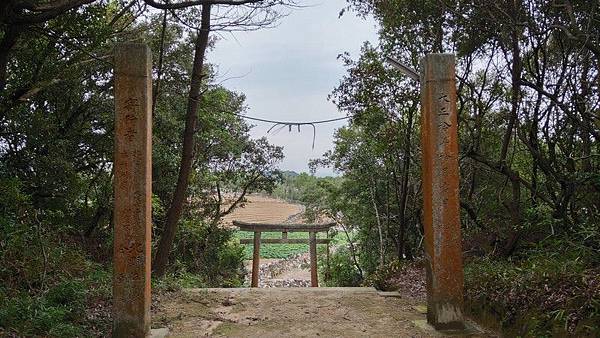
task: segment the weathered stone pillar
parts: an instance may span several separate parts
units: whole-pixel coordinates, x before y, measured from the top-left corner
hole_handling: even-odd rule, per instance
[[[151,283],[151,247],[151,127],[152,123],[151,110],[151,52],[145,44],[119,44],[115,49],[114,55],[115,69],[115,142],[114,165],[115,169],[114,188],[114,256],[113,287],[113,337],[145,337],[150,328]]]
[[[422,122],[421,126],[423,182],[423,220],[427,263],[426,268],[427,272],[428,322],[437,329],[463,329],[463,271],[459,201],[458,145],[455,72],[454,56],[449,54],[429,54],[422,60],[421,77],[421,92]]]

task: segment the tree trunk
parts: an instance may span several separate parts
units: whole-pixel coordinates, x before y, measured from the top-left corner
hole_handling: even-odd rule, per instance
[[[3,37],[0,41],[0,92],[4,90],[7,82],[8,72],[9,54],[17,42],[22,30],[22,26],[13,24],[11,24],[5,28]]]
[[[362,280],[363,276],[364,278],[363,272],[358,262],[357,257],[357,251],[353,241],[352,240],[350,236],[347,228],[345,224],[341,221],[336,220],[335,217],[331,217],[336,221],[337,224],[341,225],[344,232],[346,236],[349,246],[350,253],[355,266],[357,269]]]
[[[517,121],[521,90],[520,88],[522,68],[520,49],[519,40],[521,36],[521,29],[519,25],[521,5],[520,1],[515,0],[513,9],[514,11],[514,20],[511,35],[511,48],[512,56],[511,79],[511,109],[506,132],[503,139],[500,157],[500,163],[506,163],[507,154],[514,128]]]
[[[167,10],[164,10],[162,23],[161,28],[160,47],[158,63],[157,68],[157,75],[152,94],[152,115],[154,116],[156,109],[156,104],[158,99],[162,77],[164,59],[165,41],[165,37],[167,26],[167,14],[168,14]]]
[[[99,205],[95,212],[94,216],[88,225],[84,233],[84,237],[86,238],[90,238],[92,233],[98,226],[101,220],[107,215],[110,210],[106,205]]]
[[[503,249],[503,256],[508,257],[512,255],[522,234],[521,229],[517,226],[521,224],[520,197],[520,180],[517,172],[509,177],[511,181],[512,189],[512,201],[505,203],[510,215],[513,226],[508,232],[508,238],[506,243]]]
[[[511,37],[512,66],[511,71],[511,110],[506,132],[503,140],[499,163],[508,169],[510,166],[507,162],[508,149],[512,135],[518,121],[518,116],[521,88],[520,88],[522,68],[519,40],[522,34],[522,29],[519,25],[520,15],[522,5],[520,0],[514,0],[514,16],[513,27]],[[521,223],[520,196],[520,179],[518,173],[510,169],[508,177],[512,185],[512,200],[505,204],[510,214],[512,226],[508,231],[509,235],[508,241],[504,247],[503,254],[507,257],[511,255],[514,250],[521,235],[520,227]]]
[[[385,263],[384,257],[385,259],[385,254],[383,234],[382,225],[380,219],[380,217],[375,194],[374,187],[370,188],[372,203],[374,208],[376,219],[378,231],[379,239],[379,267],[383,267]]]
[[[406,209],[408,190],[408,185],[411,155],[411,139],[413,119],[414,110],[410,109],[408,112],[408,121],[405,133],[404,145],[403,172],[401,186],[399,206],[400,206],[399,212],[400,228],[398,241],[400,244],[399,258],[405,258],[406,254],[406,230],[407,226],[406,213]]]
[[[203,76],[204,59],[209,39],[210,25],[210,14],[211,4],[204,4],[202,8],[201,28],[197,35],[189,95],[186,113],[185,127],[183,137],[183,147],[177,183],[171,204],[167,212],[166,219],[155,257],[154,258],[153,270],[156,276],[160,277],[164,275],[168,262],[169,255],[175,236],[178,224],[186,197],[190,174],[191,174],[194,155],[194,138],[198,117],[198,107],[201,94],[200,93]]]

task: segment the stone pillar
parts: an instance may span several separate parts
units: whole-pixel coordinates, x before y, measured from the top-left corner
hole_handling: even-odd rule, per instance
[[[421,122],[423,197],[423,221],[425,236],[428,310],[427,317],[429,323],[437,329],[463,329],[463,269],[459,201],[458,145],[455,73],[454,56],[449,54],[429,54],[422,60],[421,73]]]
[[[114,260],[113,283],[113,337],[145,337],[150,329],[151,281],[151,159],[152,152],[151,139],[152,118],[151,113],[151,52],[145,44],[128,44],[117,45],[114,52],[115,74],[115,142],[114,165],[115,170],[114,185]]]

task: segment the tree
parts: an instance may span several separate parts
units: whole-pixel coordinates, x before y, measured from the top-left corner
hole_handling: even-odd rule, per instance
[[[368,203],[372,207],[375,223],[380,233],[385,235],[393,245],[398,259],[413,256],[409,238],[416,235],[409,221],[417,211],[413,209],[407,212],[408,201],[416,185],[412,177],[418,177],[417,173],[411,172],[414,153],[413,146],[413,135],[416,131],[414,122],[417,117],[418,98],[414,85],[393,70],[385,67],[383,55],[368,44],[363,47],[361,58],[355,62],[346,55],[342,59],[348,69],[348,73],[330,97],[338,107],[352,117],[349,128],[340,130],[336,135],[336,148],[327,156],[329,163],[359,184],[364,184],[370,196]]]
[[[461,202],[465,232],[486,238],[478,246],[499,248],[495,253],[506,258],[528,245],[535,236],[555,235],[559,230],[565,237],[588,231],[590,224],[597,222],[598,205],[591,200],[598,197],[597,175],[592,172],[600,165],[593,149],[598,149],[598,124],[594,122],[599,109],[600,98],[595,87],[598,82],[598,60],[594,47],[580,39],[585,35],[592,41],[598,41],[599,31],[591,26],[599,7],[580,1],[549,4],[528,1],[482,2],[461,1],[457,2],[431,1],[416,3],[399,1],[349,1],[349,7],[364,16],[373,15],[381,25],[378,46],[365,45],[358,59],[353,60],[346,54],[340,57],[348,72],[331,95],[333,102],[351,117],[349,126],[336,132],[335,148],[313,163],[332,166],[347,178],[348,198],[356,200],[356,205],[342,210],[343,217],[359,223],[365,235],[358,242],[363,246],[379,242],[379,249],[361,250],[361,255],[373,255],[384,245],[387,257],[393,246],[398,259],[418,254],[422,230],[420,222],[420,151],[414,136],[418,133],[419,97],[416,84],[385,65],[384,56],[391,56],[417,69],[419,60],[425,53],[443,51],[457,53],[457,72],[460,145]],[[544,228],[549,216],[559,224]],[[376,239],[382,227],[387,243]],[[374,271],[374,264],[366,264],[367,273]]]
[[[363,15],[374,15],[381,24],[379,50],[417,68],[417,58],[430,51],[455,51],[457,55],[460,142],[462,150],[460,176],[469,178],[461,183],[461,205],[467,217],[464,223],[483,228],[482,219],[492,219],[502,229],[493,240],[501,242],[501,253],[507,256],[513,253],[524,233],[523,224],[531,221],[529,210],[543,206],[553,209],[552,216],[561,222],[563,231],[567,231],[584,218],[594,223],[597,217],[585,218],[576,210],[597,210],[597,204],[585,202],[598,193],[593,171],[598,164],[592,150],[598,143],[598,124],[593,122],[598,111],[599,97],[593,88],[598,82],[598,55],[596,46],[600,35],[594,22],[599,9],[597,5],[582,1],[568,1],[546,4],[529,1],[483,2],[461,1],[455,2],[433,1],[416,4],[403,1],[349,1],[350,6]],[[342,104],[353,107],[373,95],[350,95]],[[360,83],[362,77],[356,76],[352,83]],[[496,215],[499,207],[506,211],[500,216]],[[384,89],[383,95],[394,95]],[[489,176],[490,169],[496,176]]]
[[[177,3],[163,3],[150,0],[144,0],[147,4],[156,8],[173,11],[174,16],[188,27],[193,27],[190,23],[182,20],[174,10],[189,9],[189,13],[184,13],[191,17],[195,12],[195,6],[201,5],[201,13],[200,26],[197,32],[195,44],[194,58],[186,112],[185,128],[183,134],[183,140],[182,153],[177,183],[172,200],[168,209],[166,219],[153,263],[153,271],[157,276],[161,276],[165,273],[168,262],[169,253],[173,244],[178,224],[186,197],[194,156],[194,135],[197,129],[199,103],[201,99],[201,90],[203,83],[204,60],[209,41],[209,36],[211,29],[211,8],[218,5],[238,7],[247,7],[247,12],[233,13],[234,17],[225,17],[227,21],[217,23],[221,29],[244,29],[244,25],[251,29],[269,25],[279,17],[272,7],[284,3],[280,1],[252,0],[229,1],[231,0],[192,1]],[[259,15],[262,10],[263,16]]]
[[[192,36],[195,42],[192,47],[185,32],[193,23],[194,8],[186,12],[167,11],[169,15],[151,15],[148,20],[138,15],[146,9],[134,1],[122,6],[118,3],[60,1],[43,4],[10,1],[2,4],[14,14],[11,18],[3,13],[2,29],[9,29],[15,19],[24,25],[14,44],[5,50],[8,56],[6,84],[0,95],[0,157],[3,163],[2,176],[10,178],[28,198],[38,220],[48,226],[47,232],[83,236],[86,241],[109,234],[111,230],[112,176],[112,143],[113,121],[111,48],[116,39],[149,41],[160,60],[156,74],[161,84],[155,113],[154,157],[165,167],[153,166],[155,193],[167,206],[172,198],[178,175],[169,174],[157,176],[168,168],[179,169],[177,153],[189,153],[190,149],[204,155],[191,162],[187,176],[204,177],[208,181],[194,184],[194,189],[213,191],[214,185],[241,183],[245,192],[269,188],[277,177],[275,167],[282,151],[261,140],[249,140],[248,127],[237,115],[243,114],[243,95],[234,94],[219,86],[209,85],[213,75],[210,67],[204,64],[204,55],[210,45],[208,20],[203,21],[206,28]],[[205,146],[213,144],[214,138],[199,135],[212,135],[226,125],[230,142],[219,150],[219,156],[239,156],[230,158],[231,169],[218,178],[205,175],[207,166],[216,161]],[[279,14],[263,3],[254,5],[248,2],[243,17],[235,22],[251,29],[276,18]],[[189,110],[185,118],[200,119],[207,124],[198,128],[195,122],[187,122],[189,137],[183,142],[174,136],[185,131],[186,121],[179,114],[187,106]],[[29,18],[37,12],[44,13],[43,21],[25,23],[19,15]],[[215,224],[224,213],[204,214]],[[219,14],[218,29],[227,29],[227,21]],[[154,220],[167,221],[159,213],[165,206],[158,205]],[[190,81],[193,89],[187,101],[182,100],[180,93],[190,90]],[[230,211],[244,202],[244,194],[230,207]],[[207,3],[204,18],[209,18],[211,3]],[[220,124],[211,122],[220,114],[224,115]],[[197,101],[202,101],[206,108],[199,107]],[[193,60],[190,52],[197,51]],[[9,39],[5,33],[0,39]]]

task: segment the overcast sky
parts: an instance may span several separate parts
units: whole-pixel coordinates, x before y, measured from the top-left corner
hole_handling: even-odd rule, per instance
[[[262,118],[289,121],[304,121],[328,119],[345,116],[326,98],[344,75],[344,69],[337,56],[344,52],[349,52],[353,58],[357,57],[364,41],[376,42],[376,27],[373,20],[365,21],[348,12],[338,19],[339,11],[346,6],[345,0],[309,0],[310,7],[294,10],[274,28],[251,32],[238,32],[233,35],[225,34],[208,56],[208,62],[218,65],[220,77],[219,81],[233,77],[222,84],[229,89],[245,93],[249,109],[248,115]],[[345,121],[318,125],[314,151],[312,147],[312,126],[303,126],[300,133],[294,128],[291,133],[285,128],[275,135],[265,133],[273,125],[257,122],[251,122],[255,127],[250,131],[254,138],[266,136],[270,142],[284,147],[285,158],[280,167],[285,170],[308,171],[307,160],[319,157],[326,151],[332,148],[334,130],[345,124]],[[320,170],[319,175],[333,174],[331,170]]]

